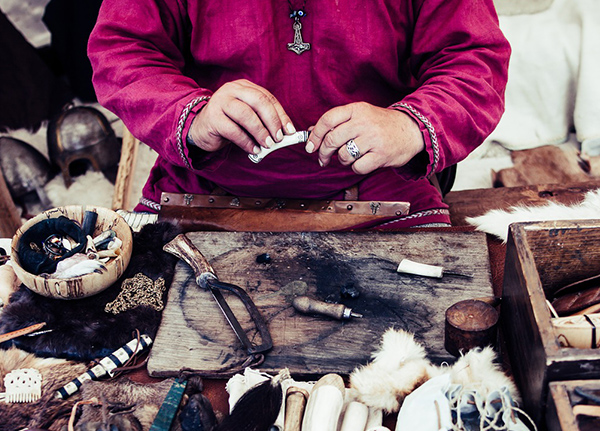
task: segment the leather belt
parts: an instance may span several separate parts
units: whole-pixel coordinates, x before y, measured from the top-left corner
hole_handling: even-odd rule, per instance
[[[169,221],[179,225],[185,230],[253,231],[274,231],[278,232],[295,231],[327,231],[348,229],[359,224],[379,219],[390,219],[407,215],[410,208],[409,202],[341,200],[310,200],[240,197],[232,196],[161,193],[161,208],[159,212],[159,221]]]

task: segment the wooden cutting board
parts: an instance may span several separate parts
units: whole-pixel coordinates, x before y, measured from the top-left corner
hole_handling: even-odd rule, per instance
[[[186,234],[212,265],[220,280],[240,286],[248,292],[268,323],[274,346],[259,369],[274,374],[286,366],[293,375],[312,376],[330,373],[348,374],[360,364],[366,364],[380,343],[382,334],[391,327],[412,332],[427,351],[429,358],[437,363],[455,360],[444,348],[444,321],[446,309],[460,300],[493,295],[485,233],[479,232],[422,232],[306,233],[193,232]],[[177,266],[160,327],[149,358],[148,369],[151,376],[172,376],[184,367],[209,376],[242,363],[247,355],[209,292],[197,287],[191,268],[181,260]],[[290,305],[296,295],[307,295],[325,301],[343,303],[365,317],[341,321],[326,317],[301,314]],[[423,263],[443,266],[446,270],[472,274],[472,280],[452,276],[436,279],[396,273],[397,264],[404,258]],[[258,337],[243,304],[234,296],[224,292],[228,302],[251,340]],[[361,292],[357,299],[341,298],[341,288],[353,288]],[[257,263],[256,257],[264,253],[270,254],[271,264]]]

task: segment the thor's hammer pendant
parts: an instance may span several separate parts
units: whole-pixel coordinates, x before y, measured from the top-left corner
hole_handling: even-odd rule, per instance
[[[302,27],[298,17],[296,17],[293,25],[294,33],[294,43],[287,43],[287,49],[294,52],[299,55],[311,48],[311,44],[303,42],[301,31]]]

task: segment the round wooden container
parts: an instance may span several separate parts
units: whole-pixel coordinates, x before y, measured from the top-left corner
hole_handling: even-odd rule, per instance
[[[462,353],[466,353],[471,349],[478,347],[495,346],[497,335],[497,325],[499,318],[497,310],[487,303],[480,300],[464,300],[454,304],[446,310],[445,335],[445,348],[451,354],[458,357]]]
[[[98,293],[109,287],[123,274],[129,263],[133,248],[132,233],[130,227],[120,215],[109,209],[91,206],[65,206],[45,211],[23,224],[17,231],[13,237],[11,245],[11,259],[14,270],[20,281],[31,290],[43,296],[60,299],[76,299],[90,296]],[[95,211],[98,215],[93,237],[110,228],[115,231],[116,235],[122,242],[121,255],[110,259],[105,265],[107,270],[100,273],[92,273],[77,277],[64,279],[50,278],[31,274],[22,268],[19,261],[18,250],[19,241],[23,234],[33,225],[43,220],[63,216],[81,224],[86,211]]]

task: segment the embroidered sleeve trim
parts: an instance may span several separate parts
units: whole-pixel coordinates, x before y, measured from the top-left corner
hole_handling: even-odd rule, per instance
[[[191,169],[191,165],[188,159],[186,158],[184,150],[186,140],[183,135],[183,131],[185,127],[188,118],[193,108],[203,101],[209,100],[211,96],[203,96],[194,99],[185,106],[179,118],[176,134],[176,140],[180,157],[181,157],[187,168]]]
[[[431,170],[432,174],[436,172],[436,169],[439,162],[439,145],[437,135],[435,129],[427,117],[426,117],[412,106],[406,103],[402,102],[398,102],[390,106],[393,108],[403,108],[409,111],[417,118],[421,121],[428,131],[430,138],[431,143],[434,157]]]
[[[141,197],[139,201],[139,203],[158,212],[161,208],[161,205],[147,198],[143,197]]]

